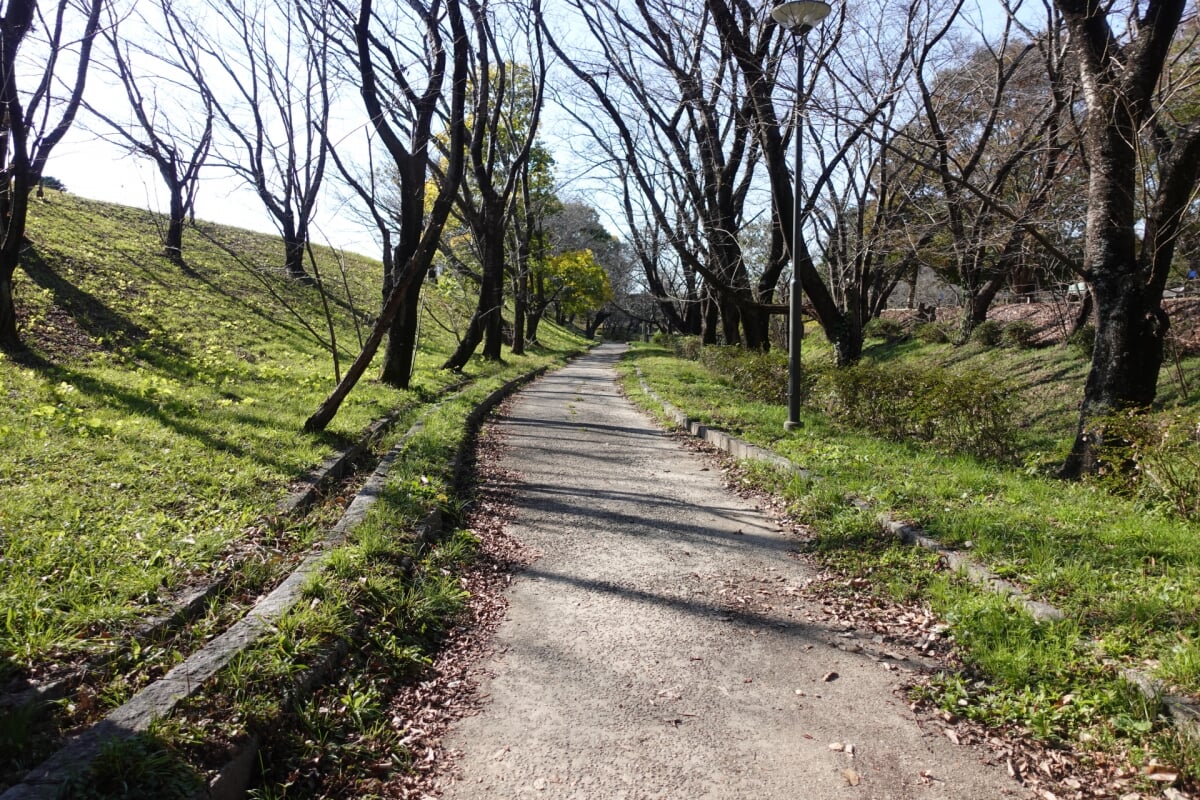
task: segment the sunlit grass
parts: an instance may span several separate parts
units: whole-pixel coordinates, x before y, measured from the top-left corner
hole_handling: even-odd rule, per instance
[[[0,608],[0,680],[14,672],[42,669],[125,638],[135,623],[160,609],[178,587],[209,573],[233,544],[251,532],[260,534],[290,483],[374,420],[398,409],[402,429],[432,395],[463,378],[438,369],[456,342],[451,332],[431,322],[424,324],[412,390],[399,392],[368,377],[361,381],[325,435],[302,434],[303,421],[336,383],[329,329],[318,289],[287,280],[281,275],[282,252],[277,238],[203,223],[185,239],[186,269],[161,258],[156,215],[52,192],[31,212],[29,260],[15,281],[23,335],[34,355],[22,364],[0,356],[0,387],[7,409],[0,425]],[[379,301],[380,263],[367,258],[315,248],[320,271],[328,286],[340,367],[347,367]],[[546,322],[541,336],[549,349],[512,363],[513,370],[548,363],[562,350],[581,346],[569,334]],[[485,377],[504,368],[476,360],[465,371],[469,378]]]
[[[1019,352],[908,343],[881,353],[889,360],[924,359],[950,366],[986,366],[1018,382],[1024,450],[1010,462],[993,462],[939,452],[921,444],[885,441],[848,428],[833,426],[811,408],[804,409],[802,429],[784,434],[782,409],[739,398],[739,388],[695,362],[678,360],[662,348],[639,346],[626,362],[628,372],[637,364],[657,393],[690,416],[776,450],[807,471],[807,475],[785,477],[766,467],[750,470],[757,483],[783,496],[798,519],[814,528],[816,555],[846,572],[871,576],[894,596],[928,602],[951,623],[965,659],[985,683],[947,685],[940,699],[951,707],[968,694],[975,714],[1001,722],[1015,721],[1049,737],[1082,735],[1087,740],[1152,737],[1154,711],[1132,697],[1117,673],[1120,665],[1148,669],[1174,689],[1200,695],[1200,661],[1195,643],[1200,634],[1200,528],[1166,508],[1149,506],[1090,483],[1066,483],[1047,476],[1040,466],[1069,442],[1083,372],[1065,348]],[[898,556],[899,544],[886,542],[875,521],[877,511],[918,524],[947,546],[962,549],[1033,596],[1062,608],[1067,618],[1061,623],[1038,623],[1007,600]],[[806,358],[827,358],[821,347],[806,346]],[[850,496],[870,502],[868,513],[847,503]],[[642,395],[632,375],[625,382],[633,397]]]

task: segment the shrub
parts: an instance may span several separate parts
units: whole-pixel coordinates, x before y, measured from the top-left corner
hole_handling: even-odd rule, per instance
[[[1067,345],[1071,352],[1083,359],[1090,359],[1093,355],[1096,334],[1095,327],[1091,325],[1085,325],[1072,332],[1066,340]]]
[[[1104,478],[1107,483],[1119,482],[1123,488],[1149,504],[1169,507],[1186,519],[1200,519],[1200,415],[1193,411],[1153,415],[1142,410],[1131,409],[1123,414],[1112,415],[1099,422],[1111,444],[1105,448],[1104,459],[1113,468],[1106,471]]]
[[[1005,326],[1002,331],[1001,338],[1004,345],[1020,349],[1028,349],[1035,346],[1037,330],[1035,325],[1025,320],[1016,320]]]
[[[689,360],[699,360],[703,350],[703,343],[699,336],[678,336],[672,338],[672,345],[675,353],[678,357]]]
[[[871,320],[864,326],[863,333],[865,338],[885,339],[889,342],[895,342],[905,337],[906,333],[903,325],[898,319],[880,317]]]
[[[740,390],[750,399],[768,403],[784,403],[787,399],[788,366],[786,353],[753,351],[736,346],[704,347],[700,357],[702,363],[720,377],[723,382]]]
[[[943,326],[935,322],[924,322],[915,326],[913,330],[913,336],[920,341],[929,344],[939,344],[948,342],[950,338],[949,334]]]
[[[939,367],[858,364],[852,367],[824,372],[820,393],[822,404],[829,417],[844,424],[865,429],[891,440],[915,440],[928,442],[945,451],[994,458],[1010,456],[1015,448],[1013,393],[1002,383],[982,371],[956,373]]]
[[[976,343],[986,347],[993,347],[1001,344],[1002,331],[1002,327],[999,322],[992,320],[986,320],[976,325],[971,334],[971,340]]]

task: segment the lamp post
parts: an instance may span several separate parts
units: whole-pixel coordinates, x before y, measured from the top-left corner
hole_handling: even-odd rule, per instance
[[[775,6],[771,12],[772,18],[781,25],[791,30],[795,38],[797,62],[796,93],[793,130],[794,146],[794,189],[792,247],[792,272],[789,303],[788,413],[785,429],[792,430],[801,426],[799,415],[801,395],[801,351],[803,332],[802,311],[802,295],[798,267],[802,238],[802,127],[804,104],[804,43],[806,34],[830,13],[832,7],[822,0],[789,0]]]

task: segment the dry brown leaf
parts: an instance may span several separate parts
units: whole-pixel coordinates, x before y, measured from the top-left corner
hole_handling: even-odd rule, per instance
[[[1171,784],[1177,781],[1179,776],[1179,770],[1173,766],[1162,764],[1152,762],[1143,769],[1143,774],[1150,780],[1167,784]]]
[[[960,740],[958,735],[953,729],[947,728],[942,730],[945,735],[953,744],[958,745],[960,744]]]
[[[862,780],[859,775],[855,770],[847,768],[842,771],[843,776],[849,786],[858,786]]]

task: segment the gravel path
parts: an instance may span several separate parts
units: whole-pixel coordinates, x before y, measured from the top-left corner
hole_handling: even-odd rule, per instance
[[[500,424],[508,442],[504,466],[518,474],[517,517],[508,530],[540,556],[512,582],[508,620],[500,627],[483,692],[483,712],[459,722],[446,745],[458,754],[456,774],[441,785],[446,798],[790,798],[999,798],[1022,793],[1001,768],[984,765],[984,753],[921,730],[896,688],[900,669],[847,640],[801,593],[812,569],[790,554],[795,542],[748,502],[722,489],[719,472],[663,432],[619,394],[612,368],[622,348],[608,344],[524,390]]]

